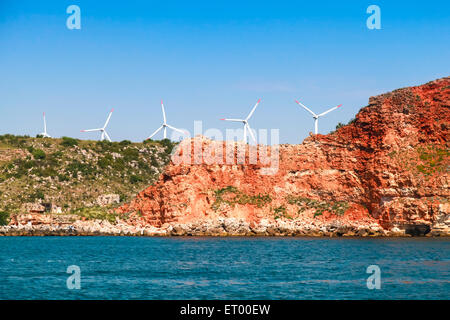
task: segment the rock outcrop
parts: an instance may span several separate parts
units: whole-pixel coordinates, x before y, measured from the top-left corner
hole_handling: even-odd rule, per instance
[[[117,212],[127,215],[132,223],[164,228],[171,234],[239,234],[366,235],[450,235],[449,173],[450,78],[446,77],[420,86],[405,88],[370,98],[368,106],[364,107],[349,124],[327,135],[310,136],[299,145],[260,146],[254,147],[238,143],[212,141],[201,136],[181,142],[171,161],[157,182],[143,191],[131,202],[119,208]]]
[[[120,195],[116,194],[104,194],[106,195],[101,195],[97,197],[97,204],[102,207],[103,207],[114,204],[119,204],[120,202]]]

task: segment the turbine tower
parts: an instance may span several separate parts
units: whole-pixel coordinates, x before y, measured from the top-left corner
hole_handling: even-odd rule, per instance
[[[248,122],[248,121],[253,114],[259,104],[261,100],[262,99],[259,99],[251,111],[245,119],[227,119],[229,118],[219,119],[225,121],[239,122],[243,123],[244,131],[243,139],[244,143],[247,143],[247,130],[255,143],[257,143],[257,141]]]
[[[43,114],[44,128],[44,132],[40,133],[41,136],[45,138],[51,138],[51,137],[47,132],[46,120],[45,111]]]
[[[162,99],[161,101],[161,105],[163,117],[163,123],[161,127],[160,127],[154,132],[145,140],[150,139],[160,131],[163,130],[163,139],[166,139],[167,137],[167,128],[169,128],[173,130],[181,133],[186,136],[186,132],[180,129],[174,127],[168,124],[167,124],[165,111]]]
[[[296,99],[295,102],[306,110],[310,113],[311,113],[314,119],[314,129],[315,134],[318,134],[318,121],[319,117],[320,117],[342,106],[342,104],[341,104],[326,111],[320,114],[316,114],[308,108],[298,101]]]
[[[110,142],[111,142],[111,140],[107,132],[106,133],[106,128],[109,122],[114,109],[111,109],[111,110],[105,123],[103,127],[102,128],[83,130],[80,131],[83,132],[89,132],[100,131],[101,133],[101,137],[100,141],[107,140]]]

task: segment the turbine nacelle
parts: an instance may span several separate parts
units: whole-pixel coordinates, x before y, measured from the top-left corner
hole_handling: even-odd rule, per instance
[[[243,139],[244,143],[247,143],[247,129],[249,133],[254,142],[257,143],[257,141],[248,122],[248,121],[251,117],[255,111],[261,100],[260,98],[245,119],[230,119],[224,118],[220,120],[227,121],[238,122],[242,122],[244,126],[244,132]]]
[[[342,104],[341,104],[330,109],[320,114],[317,114],[312,111],[304,105],[298,101],[296,99],[295,102],[309,112],[312,116],[314,120],[314,121],[315,134],[318,134],[318,121],[319,117],[323,116],[328,113],[342,106]]]
[[[163,102],[161,99],[161,106],[163,117],[163,124],[145,140],[150,139],[160,131],[163,130],[163,138],[166,139],[167,137],[167,128],[169,128],[173,130],[181,133],[184,135],[188,134],[184,131],[180,129],[174,127],[168,124],[167,123],[167,122],[164,105],[163,106]]]
[[[40,135],[45,138],[51,138],[51,137],[47,132],[46,118],[45,111],[43,114],[44,130],[45,131],[39,134]]]
[[[97,132],[95,131],[101,132],[101,136],[100,141],[107,140],[110,142],[113,142],[106,131],[106,128],[109,123],[110,120],[114,109],[111,109],[111,110],[103,127],[101,128],[93,129],[81,130],[81,132]]]

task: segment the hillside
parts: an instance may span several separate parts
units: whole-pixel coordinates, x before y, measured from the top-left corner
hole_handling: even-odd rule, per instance
[[[2,135],[0,139],[0,210],[10,214],[23,213],[45,209],[49,213],[76,213],[82,215],[96,215],[100,217],[105,217],[109,208],[114,207],[130,199],[137,193],[156,180],[169,160],[170,153],[174,145],[169,140],[157,141],[151,141],[144,143],[133,143],[129,141],[115,142],[78,140],[65,137],[61,139],[45,138],[33,138],[24,136]]]
[[[449,144],[450,102],[450,77],[445,77],[420,86],[404,88],[370,98],[367,106],[363,107],[350,123],[327,135],[310,136],[299,145],[282,145],[269,149],[269,153],[279,152],[279,164],[272,174],[264,174],[263,170],[269,166],[261,162],[251,164],[249,160],[249,146],[230,142],[219,142],[200,137],[183,141],[174,155],[187,160],[176,163],[172,161],[156,183],[140,193],[129,203],[122,206],[118,212],[129,214],[134,222],[167,229],[174,234],[249,234],[364,235],[409,234],[450,235]],[[214,150],[224,164],[205,162],[204,156]],[[245,164],[237,161],[236,155],[245,153]],[[234,159],[232,163],[225,162],[229,155]],[[195,149],[202,150],[203,154],[195,154]]]
[[[173,146],[168,140],[143,144],[124,141],[118,143],[57,139],[0,136],[0,210],[12,214],[8,226],[0,227],[0,235],[205,235],[222,236],[226,235],[365,236],[402,236],[409,235],[450,236],[450,190],[449,186],[450,152],[449,132],[450,116],[450,78],[446,77],[419,86],[404,88],[370,98],[368,105],[361,109],[352,121],[327,135],[312,135],[298,145],[260,146],[255,147],[239,142],[214,141],[201,136],[182,141],[171,154]],[[40,205],[41,213],[31,204]],[[6,222],[0,214],[0,225]]]

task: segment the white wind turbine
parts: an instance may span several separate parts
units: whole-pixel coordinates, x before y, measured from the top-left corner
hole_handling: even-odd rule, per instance
[[[310,113],[311,113],[314,119],[314,126],[315,134],[318,134],[318,121],[319,117],[320,117],[342,106],[342,104],[332,108],[320,114],[316,114],[308,108],[298,101],[296,99],[295,102],[306,110]]]
[[[41,136],[45,138],[51,138],[51,137],[47,132],[46,120],[45,111],[43,114],[44,128],[44,132],[39,134],[41,135]]]
[[[256,139],[248,122],[248,121],[253,114],[255,110],[259,104],[261,100],[262,99],[259,99],[251,111],[245,119],[229,119],[225,118],[220,120],[238,122],[242,122],[244,126],[244,132],[243,139],[244,143],[247,143],[247,129],[255,143],[257,143]]]
[[[83,132],[89,132],[100,131],[101,133],[101,137],[100,141],[107,140],[110,142],[111,142],[111,140],[107,132],[106,133],[106,128],[109,122],[114,109],[111,109],[111,110],[105,123],[103,127],[102,128],[83,130],[80,131]]]
[[[161,127],[160,127],[147,138],[148,139],[150,139],[160,131],[163,130],[163,138],[166,139],[167,137],[167,128],[169,128],[173,130],[181,133],[184,135],[188,134],[184,131],[167,124],[165,111],[162,99],[161,101],[161,105],[163,117],[163,123]]]

